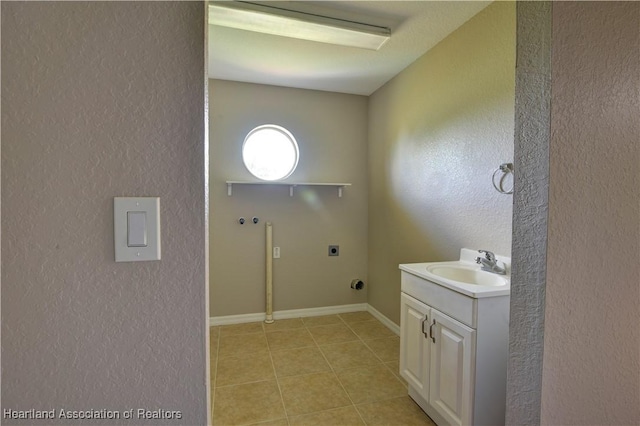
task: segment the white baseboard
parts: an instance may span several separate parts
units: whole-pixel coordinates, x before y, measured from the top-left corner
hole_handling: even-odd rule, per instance
[[[372,306],[367,303],[367,311],[370,313],[383,324],[398,336],[400,335],[400,327]]]
[[[266,313],[252,313],[250,314],[245,314],[211,317],[209,319],[209,325],[212,326],[227,325],[244,323],[265,321],[266,317]]]
[[[341,305],[334,306],[311,308],[290,310],[278,311],[274,311],[273,316],[275,320],[338,314],[351,312],[366,311],[370,313],[384,325],[397,335],[400,335],[400,327],[372,306],[366,303],[359,304]],[[249,314],[245,314],[224,316],[210,317],[209,322],[209,326],[214,326],[236,324],[252,322],[260,322],[266,319],[266,313],[253,313]]]
[[[273,311],[273,316],[275,320],[282,319],[309,317],[314,316],[331,315],[343,313],[363,311],[368,311],[368,304],[362,303],[360,304],[340,305],[334,306],[311,308],[290,310],[278,311]],[[250,314],[232,315],[226,316],[210,317],[209,322],[210,326],[226,325],[243,323],[264,321],[266,318],[266,313],[252,313]]]

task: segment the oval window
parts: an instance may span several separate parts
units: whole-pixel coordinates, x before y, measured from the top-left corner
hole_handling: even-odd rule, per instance
[[[248,133],[243,143],[242,152],[243,161],[249,172],[259,179],[271,181],[283,179],[291,175],[297,166],[299,155],[297,142],[291,133],[282,127],[269,124],[256,127]]]

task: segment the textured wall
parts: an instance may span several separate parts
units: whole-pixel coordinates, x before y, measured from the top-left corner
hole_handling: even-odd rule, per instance
[[[204,101],[204,8],[200,2],[2,2],[2,409],[124,410],[132,408],[182,410],[182,421],[120,420],[118,424],[202,424],[206,422],[204,187],[203,179]],[[157,196],[161,197],[162,261],[115,264],[113,238],[113,196]],[[27,420],[25,424],[72,423],[61,419],[41,421]],[[91,420],[91,425],[115,422]],[[3,424],[20,423],[3,419]]]
[[[640,258],[640,71],[640,2],[560,2],[553,5],[552,102],[550,156],[549,225],[541,424],[640,424]]]
[[[366,302],[366,290],[356,291],[349,287],[352,278],[362,278],[366,283],[367,239],[367,97],[216,80],[210,80],[211,166],[211,289],[211,316],[265,312],[265,222],[272,221],[274,245],[281,247],[281,259],[274,259],[274,311]],[[246,134],[256,126],[268,123],[281,125],[291,131],[299,144],[300,158],[296,171],[286,180],[301,182],[349,182],[354,185],[345,188],[343,198],[338,198],[335,187],[298,187],[290,198],[288,187],[268,186],[235,186],[231,197],[227,196],[226,180],[256,180],[247,170],[242,162],[241,149]],[[339,244],[340,257],[328,257],[328,244]],[[249,221],[241,226],[237,221],[241,215]],[[254,216],[261,218],[258,225],[252,224],[250,220]]]
[[[496,2],[479,13],[371,96],[369,115],[369,274],[370,280],[369,303],[392,320],[399,322],[400,284],[399,263],[458,259],[461,247],[484,248],[500,254],[511,255],[512,196],[500,194],[492,187],[491,176],[497,166],[513,159],[515,38],[515,4],[510,2]]]
[[[548,169],[551,84],[550,54],[551,32],[551,2],[517,2],[517,53],[514,163],[517,177],[514,199],[510,320],[510,332],[506,423],[510,425],[537,425],[540,419],[540,396],[543,342],[546,267],[546,253],[549,173]]]

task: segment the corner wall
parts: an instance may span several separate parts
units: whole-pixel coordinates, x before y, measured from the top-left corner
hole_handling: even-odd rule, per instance
[[[460,247],[487,249],[510,257],[511,246],[512,196],[500,194],[492,187],[491,176],[500,163],[513,161],[515,46],[515,4],[511,2],[495,2],[475,16],[371,96],[369,107],[369,278],[369,303],[390,319],[399,324],[400,308],[400,276],[397,264],[458,259]]]
[[[553,2],[552,94],[550,156],[549,223],[541,419],[541,424],[640,424],[640,260],[640,82],[640,2]]]
[[[509,336],[509,357],[507,377],[506,425],[540,425],[540,391],[542,376],[546,271],[546,255],[548,207],[551,76],[550,56],[551,48],[551,2],[538,1],[532,2],[517,2],[517,53],[514,163],[517,177],[514,195],[512,263]]]
[[[119,419],[117,424],[205,424],[207,420],[206,397],[206,342],[204,184],[204,5],[198,2],[2,2],[2,410],[124,410],[141,408],[182,411],[182,420]],[[162,261],[151,262],[114,263],[113,196],[157,196],[161,197]],[[51,420],[3,420],[2,424],[69,424],[68,418]],[[91,424],[114,424],[113,420],[93,420]]]

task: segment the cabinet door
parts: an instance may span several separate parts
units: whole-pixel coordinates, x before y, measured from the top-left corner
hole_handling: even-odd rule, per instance
[[[430,404],[444,417],[449,425],[468,425],[472,423],[473,401],[473,379],[475,371],[475,359],[476,331],[434,309],[431,309],[431,319],[433,326],[433,336],[436,340],[431,345],[430,392]]]
[[[415,390],[428,402],[429,392],[429,360],[430,356],[429,347],[429,340],[422,331],[428,330],[430,322],[430,313],[431,309],[423,303],[401,292],[400,363],[400,373]]]

